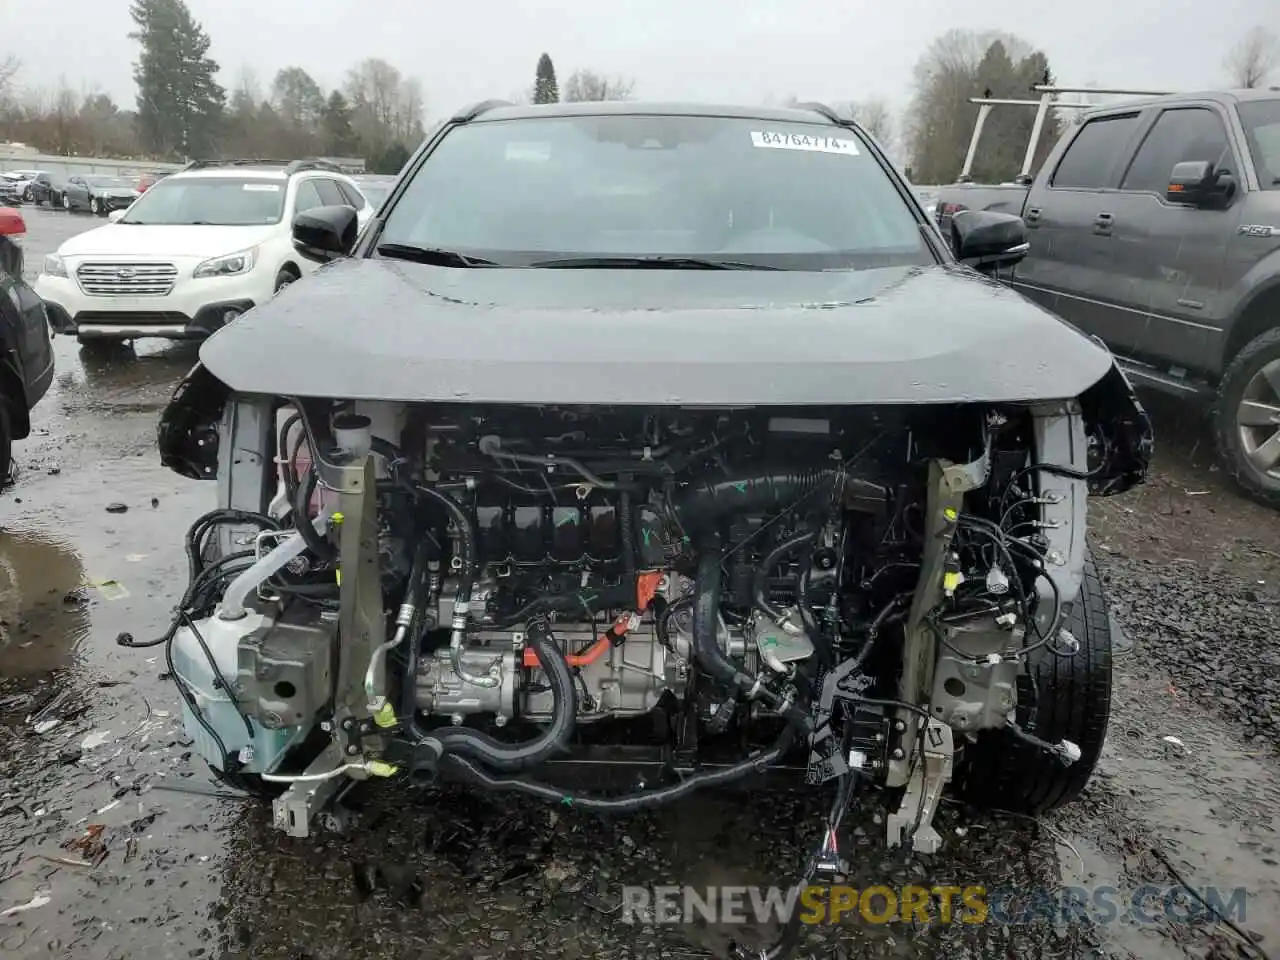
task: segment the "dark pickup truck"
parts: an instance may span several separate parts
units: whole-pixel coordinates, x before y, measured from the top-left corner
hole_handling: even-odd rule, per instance
[[[1032,183],[994,186],[960,183],[939,190],[936,213],[944,234],[950,236],[950,215],[963,209],[1003,211],[1023,216],[1031,252],[1001,278],[1077,327],[1106,341],[1135,383],[1213,401],[1213,426],[1222,465],[1254,499],[1280,507],[1280,91],[1253,90],[1158,97],[1091,110],[1065,132]]]

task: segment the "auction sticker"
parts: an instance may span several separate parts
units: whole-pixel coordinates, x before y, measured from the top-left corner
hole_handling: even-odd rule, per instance
[[[274,184],[252,183],[246,183],[242,184],[242,191],[255,192],[279,192],[281,188],[280,185]]]
[[[798,133],[791,133],[775,131],[752,131],[751,137],[754,147],[761,148],[795,150],[857,156],[859,152],[856,142],[852,140]]]

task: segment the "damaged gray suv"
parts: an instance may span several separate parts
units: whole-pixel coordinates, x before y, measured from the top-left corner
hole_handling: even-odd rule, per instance
[[[855,123],[818,104],[789,110],[601,103],[520,107],[487,102],[451,118],[419,150],[366,230],[348,206],[309,209],[292,226],[297,249],[326,266],[212,336],[162,416],[162,462],[184,476],[217,481],[218,505],[187,532],[190,580],[163,644],[195,748],[225,782],[273,798],[276,825],[296,837],[350,779],[444,779],[600,812],[631,813],[774,769],[834,796],[829,836],[859,787],[891,791],[886,843],[937,850],[933,813],[946,784],[972,801],[1038,813],[1074,799],[1088,781],[1107,733],[1112,644],[1101,586],[1086,549],[1086,501],[1143,482],[1152,449],[1151,424],[1107,349],[988,277],[1027,252],[1022,221],[1002,213],[961,212],[944,238],[892,164]],[[586,764],[631,771],[631,791],[585,793],[562,784]],[[805,867],[805,880],[839,872],[839,850],[829,841]]]

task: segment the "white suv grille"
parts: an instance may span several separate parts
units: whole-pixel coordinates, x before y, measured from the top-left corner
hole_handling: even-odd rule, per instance
[[[173,263],[97,262],[88,262],[81,265],[76,272],[77,281],[85,294],[91,296],[166,296],[172,291],[177,275],[177,268]]]

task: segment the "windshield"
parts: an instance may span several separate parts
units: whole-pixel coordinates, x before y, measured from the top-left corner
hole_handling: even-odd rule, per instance
[[[197,177],[183,177],[162,179],[148,189],[130,208],[128,217],[119,222],[130,224],[202,225],[244,226],[276,224],[282,219],[285,192],[283,181],[263,178]]]
[[[826,124],[699,116],[596,115],[473,122],[453,129],[431,153],[391,212],[379,244],[445,249],[506,265],[527,265],[561,258],[666,257],[713,259],[796,269],[849,269],[935,262],[909,205],[855,133]]]
[[[1261,187],[1265,189],[1280,189],[1280,99],[1268,99],[1240,103],[1238,111],[1246,133]]]
[[[128,188],[132,185],[125,180],[117,177],[91,176],[83,178],[87,184],[94,187],[107,188]]]

